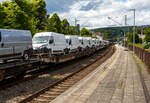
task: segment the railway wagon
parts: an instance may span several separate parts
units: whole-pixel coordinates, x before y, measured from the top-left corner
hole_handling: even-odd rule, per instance
[[[29,56],[32,49],[32,39],[31,32],[26,30],[16,30],[4,29],[0,29],[0,61],[7,62],[7,60],[15,58],[19,58],[22,57],[26,60],[29,60]]]

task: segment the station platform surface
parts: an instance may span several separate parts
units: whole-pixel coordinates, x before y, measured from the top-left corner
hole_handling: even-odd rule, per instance
[[[150,75],[147,70],[147,69],[143,63],[134,55],[129,51],[125,50],[126,49],[120,46],[116,46],[117,49],[113,56],[111,57],[106,61],[102,64],[95,70],[89,74],[84,78],[77,83],[66,91],[52,101],[51,103],[150,103]]]

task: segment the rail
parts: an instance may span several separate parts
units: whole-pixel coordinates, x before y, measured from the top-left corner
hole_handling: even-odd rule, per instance
[[[93,64],[97,62],[99,60],[106,55],[107,55],[107,58],[111,56],[113,54],[114,50],[114,48],[111,48],[111,51],[110,49],[106,49],[108,50],[104,53],[96,56],[100,56],[98,58],[93,61],[89,64],[85,66],[80,68],[78,71],[74,72],[60,80],[52,84],[51,84],[44,88],[40,90],[28,97],[19,102],[19,103],[23,103],[32,102],[37,103],[41,101],[44,102],[49,102],[55,98],[60,94],[66,90],[78,81],[80,80],[92,71],[96,69],[94,65],[93,68],[88,69],[88,67],[89,67]],[[47,96],[47,92],[49,94],[48,97]],[[46,99],[45,99],[46,97],[48,98]],[[106,61],[106,58],[105,59]]]

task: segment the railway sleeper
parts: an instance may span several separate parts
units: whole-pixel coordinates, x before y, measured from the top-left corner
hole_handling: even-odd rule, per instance
[[[49,100],[48,101],[53,99],[59,95],[53,94],[55,95],[41,95],[37,98],[40,99],[44,99],[45,101]]]
[[[32,103],[49,103],[51,100],[41,98],[37,98],[33,100],[36,101]]]
[[[47,97],[51,95],[58,95],[64,91],[54,91],[56,92],[52,91],[54,92],[46,92],[43,94],[41,95],[47,96]]]

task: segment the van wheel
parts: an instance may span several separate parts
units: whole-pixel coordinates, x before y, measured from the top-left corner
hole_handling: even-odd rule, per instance
[[[7,63],[7,60],[3,60],[3,63]]]
[[[25,61],[29,60],[29,53],[25,51],[23,57],[23,58]]]
[[[65,54],[69,54],[69,49],[67,48],[68,49],[64,49],[64,52]]]
[[[0,80],[1,82],[4,78],[4,76],[5,70],[0,70]]]

